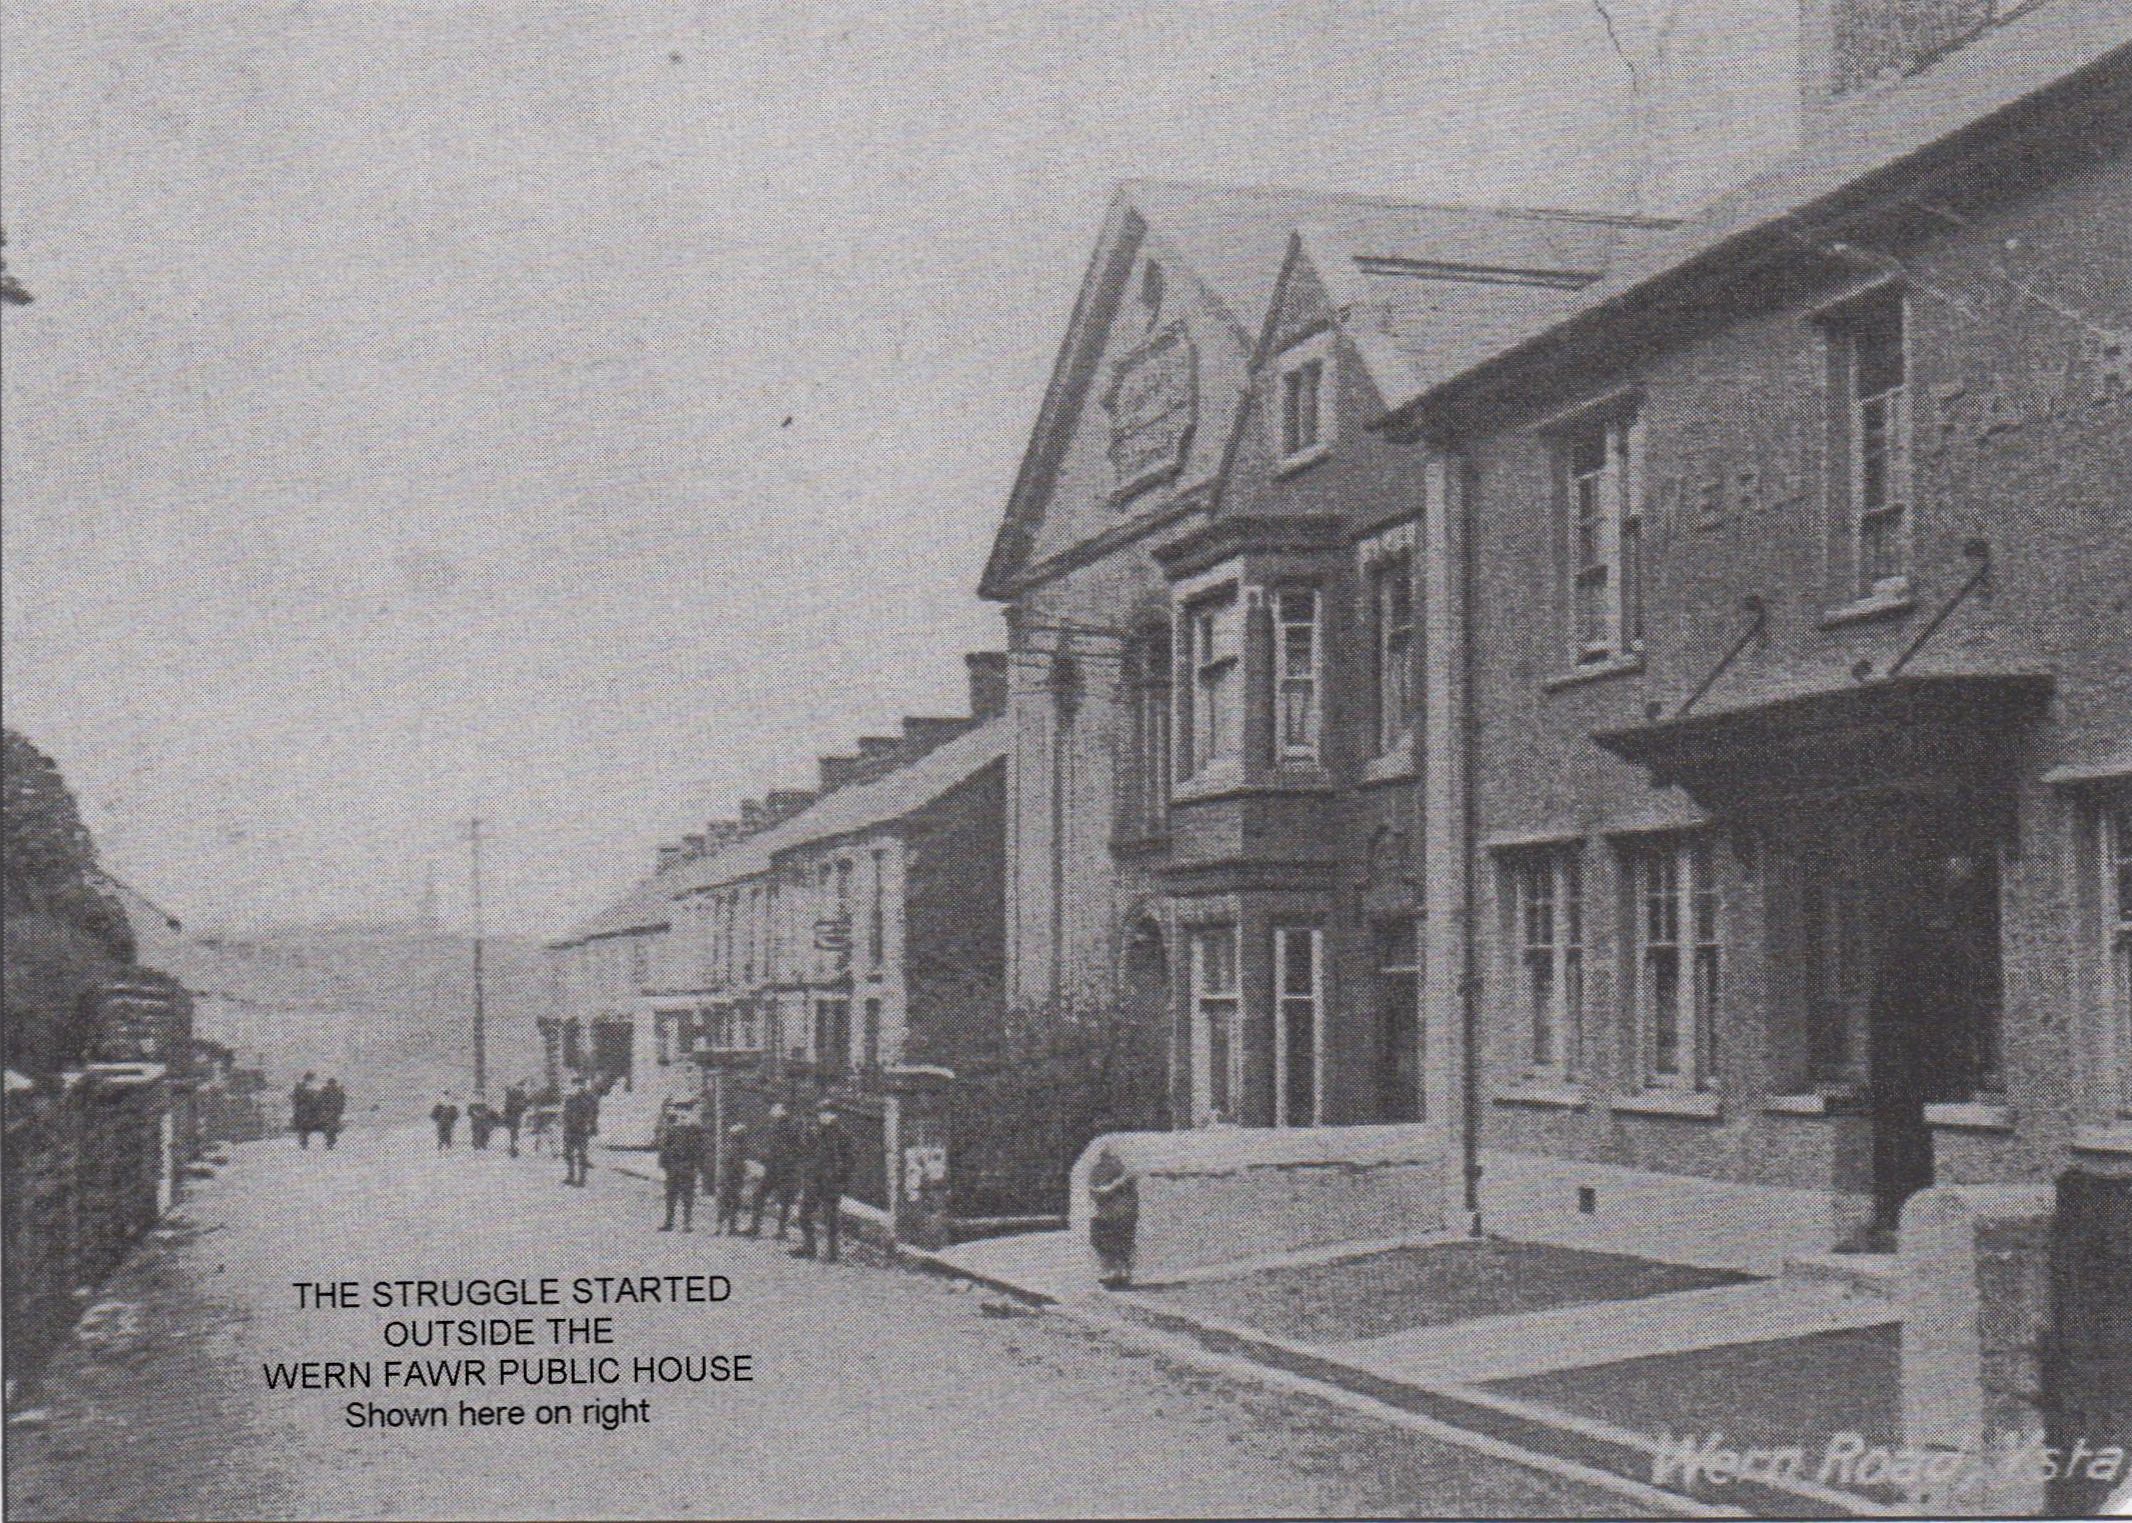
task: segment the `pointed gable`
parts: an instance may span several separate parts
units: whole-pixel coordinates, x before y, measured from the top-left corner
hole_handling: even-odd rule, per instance
[[[1336,199],[1295,192],[1143,180],[1124,183],[1114,195],[1083,281],[982,581],[981,596],[1010,599],[1030,568],[1134,522],[1191,501],[1215,479],[1247,379],[1250,348],[1268,306],[1290,232],[1299,219],[1321,212]]]

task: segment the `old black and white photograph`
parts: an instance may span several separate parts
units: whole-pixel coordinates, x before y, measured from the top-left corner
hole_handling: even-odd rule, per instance
[[[0,498],[4,498],[4,1516],[6,1520],[818,1518],[2068,1518],[2132,1515],[2132,0],[0,0]]]

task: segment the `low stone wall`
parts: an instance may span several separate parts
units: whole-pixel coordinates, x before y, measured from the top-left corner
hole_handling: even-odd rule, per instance
[[[1484,1229],[1505,1237],[1599,1251],[1620,1252],[1692,1266],[1771,1274],[1779,1273],[1788,1259],[1828,1252],[1870,1215],[1871,1198],[1842,1192],[1739,1183],[1504,1150],[1485,1149],[1480,1188]]]
[[[1446,1227],[1449,1136],[1440,1125],[1416,1124],[1285,1130],[1224,1127],[1169,1133],[1116,1133],[1097,1138],[1082,1152],[1072,1171],[1069,1226],[1077,1242],[1087,1245],[1092,1206],[1088,1177],[1096,1159],[1106,1149],[1114,1152],[1136,1181],[1137,1210],[1132,1273],[1135,1283],[1158,1283],[1190,1272],[1314,1249],[1428,1236]]]
[[[83,1309],[84,1293],[102,1281],[168,1205],[172,1168],[168,1095],[159,1070],[140,1065],[112,1065],[66,1075],[60,1089],[24,1088],[9,1093],[0,1203],[4,1203],[5,1298],[10,1375],[35,1368]]]
[[[1945,1516],[2029,1515],[2044,1503],[2044,1477],[2024,1453],[2045,1431],[2042,1355],[2051,1319],[2049,1240],[2055,1193],[2051,1187],[1941,1186],[1918,1192],[1904,1206],[1899,1233],[1904,1445],[1920,1455],[1949,1456],[1943,1472],[1919,1489],[1915,1499],[1933,1513]]]

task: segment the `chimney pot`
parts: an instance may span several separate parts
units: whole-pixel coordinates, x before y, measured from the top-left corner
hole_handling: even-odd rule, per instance
[[[1008,657],[1004,651],[970,652],[964,657],[968,671],[970,709],[973,717],[980,722],[1001,716],[1006,712],[1008,699]]]

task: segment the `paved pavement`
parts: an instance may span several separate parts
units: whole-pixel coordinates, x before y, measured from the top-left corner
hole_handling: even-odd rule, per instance
[[[563,1188],[555,1161],[464,1152],[438,1158],[418,1130],[350,1133],[337,1153],[302,1153],[285,1141],[243,1145],[220,1176],[197,1187],[179,1230],[150,1242],[97,1300],[109,1304],[53,1366],[8,1430],[9,1517],[440,1517],[970,1515],[1602,1515],[1620,1511],[1620,1498],[1388,1425],[1294,1390],[1218,1377],[957,1282],[872,1262],[832,1266],[791,1260],[769,1243],[656,1233],[655,1187],[602,1169],[586,1191]],[[294,1280],[563,1276],[727,1274],[734,1292],[724,1305],[614,1307],[618,1354],[752,1354],[753,1383],[477,1392],[267,1390],[262,1360],[398,1358],[379,1341],[390,1312],[298,1310]],[[650,1399],[648,1421],[616,1427],[352,1430],[343,1419],[350,1399],[385,1407],[641,1397]],[[509,1350],[428,1348],[424,1357],[503,1357]]]

